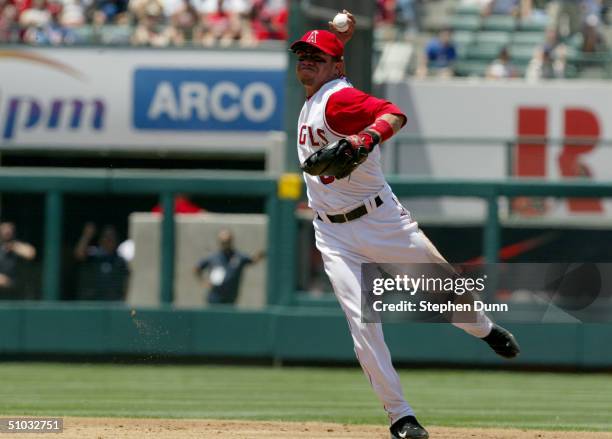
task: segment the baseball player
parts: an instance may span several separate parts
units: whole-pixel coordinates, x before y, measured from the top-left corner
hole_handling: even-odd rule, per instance
[[[342,33],[324,30],[311,30],[289,47],[297,55],[296,75],[307,95],[298,122],[298,156],[303,168],[310,157],[325,146],[340,141],[341,148],[333,153],[338,157],[349,157],[346,171],[319,175],[304,174],[309,205],[313,210],[316,245],[322,255],[326,272],[348,321],[357,358],[390,419],[391,438],[429,438],[428,433],[418,422],[412,409],[404,397],[398,375],[393,366],[380,323],[361,323],[361,264],[366,262],[391,263],[447,263],[395,196],[385,180],[380,163],[380,145],[406,125],[407,118],[398,107],[389,102],[369,95],[353,87],[344,75],[343,53],[345,44],[353,33],[355,22],[351,15],[350,30]],[[484,313],[479,313],[476,323],[455,324],[472,335],[483,339],[500,355],[511,359],[520,352],[512,334],[492,322]]]

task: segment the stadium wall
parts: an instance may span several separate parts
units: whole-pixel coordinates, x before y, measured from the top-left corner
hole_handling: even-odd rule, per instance
[[[126,306],[95,306],[91,304],[5,303],[0,305],[0,352],[4,357],[26,355],[76,355],[118,358],[126,355],[159,358],[174,358],[197,357],[203,360],[228,359],[313,362],[356,362],[345,318],[339,310],[314,308],[274,308],[263,311],[238,311],[231,309],[199,310],[145,309],[133,310]],[[508,324],[521,341],[523,350],[521,356],[510,364],[518,366],[546,366],[572,368],[612,368],[612,353],[607,347],[612,331],[611,325],[585,324]],[[405,364],[447,364],[484,366],[509,365],[491,354],[486,346],[449,325],[435,324],[390,324],[385,327],[386,338],[397,362]]]
[[[43,260],[44,270],[44,302],[6,302],[0,305],[0,351],[5,355],[24,355],[70,354],[114,356],[121,355],[194,356],[209,358],[224,357],[319,361],[354,361],[345,320],[337,307],[295,307],[295,252],[295,199],[299,197],[300,180],[298,176],[286,176],[277,181],[268,176],[205,174],[111,171],[63,171],[3,170],[0,174],[0,188],[7,191],[44,193],[47,201],[45,220],[46,242]],[[268,214],[268,307],[261,311],[247,311],[223,308],[207,310],[183,310],[173,307],[174,251],[175,235],[173,215],[164,215],[162,223],[159,305],[156,309],[132,308],[125,304],[106,305],[56,301],[60,296],[59,259],[62,218],[62,192],[117,194],[122,193],[161,193],[165,212],[172,212],[174,192],[232,194],[239,192],[246,196],[265,197]],[[442,196],[480,197],[487,200],[489,208],[488,220],[483,231],[484,255],[490,263],[498,258],[500,227],[496,200],[501,196],[611,196],[612,185],[601,183],[567,182],[549,183],[529,181],[421,181],[414,179],[389,179],[395,191],[402,196]],[[517,365],[551,365],[571,367],[612,367],[612,352],[604,345],[612,331],[610,325],[511,324],[524,344],[524,353]],[[449,326],[402,325],[387,325],[387,337],[402,362],[419,363],[498,364],[485,347]]]

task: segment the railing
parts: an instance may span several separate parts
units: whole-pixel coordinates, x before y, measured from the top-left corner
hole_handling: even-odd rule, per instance
[[[431,148],[438,146],[453,146],[462,147],[469,146],[486,147],[497,146],[503,149],[503,159],[505,163],[506,177],[514,176],[515,154],[517,145],[561,146],[571,148],[585,146],[612,147],[612,139],[602,139],[597,137],[585,136],[552,137],[542,136],[518,136],[510,138],[504,137],[462,137],[450,136],[446,137],[436,136],[424,136],[417,134],[406,134],[400,133],[385,144],[383,153],[386,161],[390,164],[386,169],[387,173],[398,174],[406,171],[402,169],[401,154],[403,150],[421,145]]]
[[[45,195],[45,229],[43,264],[43,300],[55,301],[60,298],[60,265],[64,195],[72,193],[111,194],[156,194],[160,196],[165,214],[162,223],[160,274],[160,296],[162,304],[171,304],[173,299],[175,228],[173,209],[174,194],[181,192],[191,194],[260,197],[266,200],[265,210],[268,216],[268,305],[288,305],[294,301],[296,282],[296,241],[297,219],[295,213],[300,178],[296,175],[288,179],[293,191],[282,190],[287,183],[259,173],[235,173],[178,171],[140,171],[15,168],[0,169],[0,192],[41,193]],[[521,180],[505,179],[485,181],[414,179],[392,176],[388,180],[396,194],[401,197],[438,197],[445,196],[482,198],[487,204],[487,216],[483,231],[483,252],[488,262],[495,262],[500,248],[500,221],[498,211],[498,198],[503,196],[612,197],[612,182],[601,183],[582,181],[547,182],[539,180]]]
[[[496,263],[500,245],[500,224],[498,208],[498,198],[502,196],[541,196],[564,197],[612,197],[612,182],[598,183],[582,180],[574,181],[552,182],[524,179],[519,180],[513,179],[485,181],[447,180],[424,180],[408,179],[400,177],[389,177],[388,180],[396,194],[401,197],[434,196],[477,197],[487,202],[487,214],[483,232],[483,254],[488,263]]]

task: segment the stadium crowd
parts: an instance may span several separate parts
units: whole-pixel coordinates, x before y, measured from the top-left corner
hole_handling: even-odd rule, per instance
[[[449,26],[444,28],[424,45],[416,75],[421,77],[484,76],[489,79],[499,79],[523,77],[529,81],[578,77],[590,68],[599,68],[601,77],[605,77],[605,70],[611,61],[608,40],[610,35],[609,20],[611,0],[459,0]],[[489,64],[482,69],[479,64],[486,60]],[[464,69],[466,62],[471,64],[472,69]]]
[[[206,46],[217,45],[226,45],[236,42],[249,47],[263,40],[285,40],[287,36],[287,0],[0,0],[0,43],[24,43],[34,45],[99,44],[127,44],[158,47],[171,46],[181,46],[187,43]]]
[[[375,35],[379,40],[405,40],[423,47],[415,74],[421,77],[483,76],[491,79],[524,77],[530,80],[575,77],[580,67],[574,61],[582,54],[605,54],[608,50],[605,28],[609,23],[608,14],[612,0],[453,0],[376,0]],[[287,40],[288,0],[0,0],[0,43],[22,43],[33,45],[106,44],[161,47],[190,45],[199,46],[255,46],[263,40]],[[468,56],[474,53],[479,38],[466,43],[466,35],[493,30],[486,27],[487,20],[505,16],[512,18],[518,31],[525,22],[542,24],[541,41],[531,47],[525,59],[526,47],[518,47],[521,53],[517,59],[517,45],[501,44],[483,58],[477,59],[489,64],[466,72],[461,66],[461,61],[475,61]],[[472,8],[478,21],[473,29],[457,28],[452,22],[428,41],[418,42],[433,31],[426,23],[428,10],[435,4],[450,4],[457,14],[460,9]]]

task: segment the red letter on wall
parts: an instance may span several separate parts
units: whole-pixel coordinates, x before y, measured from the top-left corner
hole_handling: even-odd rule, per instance
[[[591,178],[592,174],[590,168],[585,164],[580,161],[580,155],[591,152],[595,147],[600,135],[600,126],[596,115],[589,110],[576,108],[566,108],[564,114],[565,137],[583,138],[583,141],[569,140],[565,141],[563,150],[558,159],[561,175],[565,177],[578,177]],[[601,199],[585,198],[570,198],[568,201],[570,211],[577,212],[603,212],[603,207]]]
[[[520,107],[518,117],[518,137],[530,137],[543,138],[540,140],[526,141],[521,141],[518,145],[516,152],[514,173],[518,176],[533,177],[544,177],[546,174],[546,147],[547,125],[547,109],[538,107]]]
[[[533,140],[530,139],[520,140],[515,150],[514,164],[513,172],[515,176],[526,177],[546,177],[546,148],[547,150],[546,137],[548,132],[547,119],[547,109],[544,107],[519,107],[518,114],[517,137],[533,137]],[[512,209],[516,212],[528,216],[535,216],[544,214],[546,210],[546,198],[520,197],[512,199]]]

